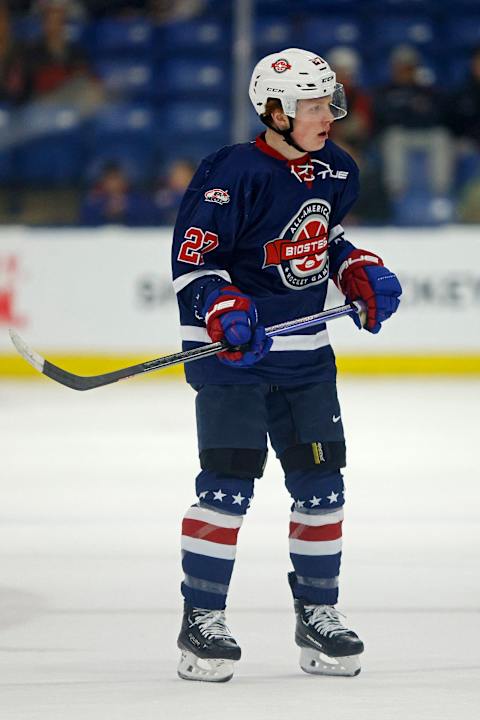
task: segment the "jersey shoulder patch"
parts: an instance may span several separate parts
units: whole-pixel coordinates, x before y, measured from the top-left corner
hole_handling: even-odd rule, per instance
[[[215,203],[222,205],[226,204],[230,202],[230,196],[228,191],[220,188],[214,188],[207,190],[204,194],[204,198],[206,202],[210,202]]]

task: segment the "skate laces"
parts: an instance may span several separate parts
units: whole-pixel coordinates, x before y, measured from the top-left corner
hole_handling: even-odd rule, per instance
[[[231,638],[231,634],[225,622],[225,615],[223,610],[195,610],[192,611],[193,621],[192,625],[197,625],[202,635],[206,638]]]
[[[304,608],[308,616],[308,624],[312,625],[316,631],[325,636],[330,635],[334,636],[340,634],[350,632],[343,624],[339,617],[346,617],[332,606],[324,605],[305,605]]]

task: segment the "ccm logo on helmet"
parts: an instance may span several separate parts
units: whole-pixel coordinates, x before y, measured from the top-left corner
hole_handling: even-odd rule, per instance
[[[204,194],[205,201],[217,203],[221,205],[225,204],[230,202],[230,197],[228,191],[218,188],[207,190]]]
[[[282,73],[286,71],[287,70],[291,69],[291,64],[285,58],[281,58],[272,63],[272,67],[276,73]]]

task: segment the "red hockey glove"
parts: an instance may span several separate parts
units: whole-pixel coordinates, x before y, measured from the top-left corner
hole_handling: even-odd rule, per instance
[[[383,260],[373,253],[365,250],[357,249],[350,253],[339,269],[335,281],[337,285],[350,302],[357,300],[363,300],[367,306],[367,316],[366,329],[373,333],[378,333],[381,328],[381,323],[395,312],[399,305],[402,289],[396,275],[383,266]],[[352,317],[359,328],[360,322],[358,315]]]
[[[262,359],[271,348],[272,340],[266,337],[264,328],[257,325],[258,318],[256,309],[252,300],[241,292],[236,286],[230,285],[209,294],[206,300],[203,312],[208,333],[213,342],[226,341],[228,345],[239,349],[224,351],[218,354],[219,359],[224,363],[238,367],[248,367]]]

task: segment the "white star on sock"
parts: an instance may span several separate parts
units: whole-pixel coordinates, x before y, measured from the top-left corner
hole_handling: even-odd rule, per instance
[[[200,493],[199,494],[199,498],[201,499],[205,499],[206,495],[207,497],[208,491],[204,491]]]
[[[312,496],[314,497],[309,501],[311,503],[312,507],[320,505],[321,499],[323,498],[317,498],[316,496]]]
[[[297,500],[295,504],[297,508],[303,508],[305,501]]]
[[[252,496],[248,498],[247,508],[249,508],[251,504],[251,502],[253,498],[253,496]]]
[[[331,504],[337,501],[339,493],[334,493],[332,490],[331,494],[326,498],[330,501],[330,505]]]
[[[233,501],[232,505],[233,504],[236,504],[241,505],[241,504],[245,498],[244,496],[241,496],[240,492],[236,495],[232,495]]]
[[[224,494],[220,488],[218,491],[213,491],[213,495],[214,495],[213,499],[218,501],[223,502],[223,498],[226,496],[225,492]]]

